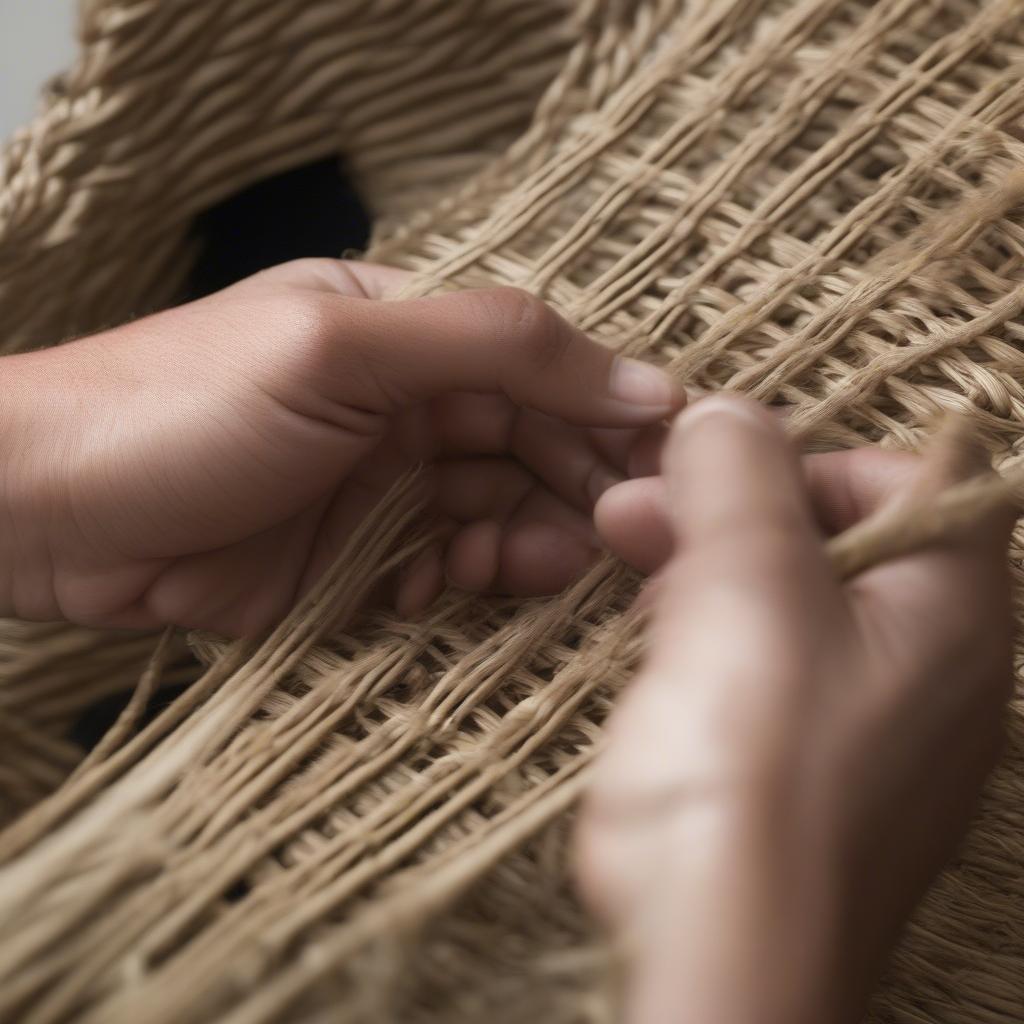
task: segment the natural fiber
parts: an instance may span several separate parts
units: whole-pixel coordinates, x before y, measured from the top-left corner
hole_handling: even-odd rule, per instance
[[[965,413],[1002,466],[1018,458],[1024,409],[1024,209],[1024,8],[1019,0],[536,0],[234,0],[93,0],[84,7],[82,62],[57,85],[38,121],[8,146],[0,179],[0,305],[7,349],[61,340],[170,302],[190,263],[189,220],[210,203],[269,173],[334,151],[343,154],[383,220],[371,255],[421,272],[419,292],[503,281],[536,291],[607,344],[666,363],[695,386],[736,389],[790,408],[792,430],[814,449],[866,442],[913,448],[941,410]],[[57,627],[5,626],[0,651],[1,783],[19,816],[0,839],[0,1018],[23,1021],[600,1021],[614,1019],[612,964],[573,895],[567,853],[573,806],[601,743],[602,722],[641,653],[632,574],[607,561],[554,601],[520,602],[448,594],[418,623],[376,613],[335,628],[379,576],[424,544],[414,480],[405,482],[321,586],[267,641],[253,647],[191,637],[208,672],[136,736],[133,705],[105,747],[81,771],[66,728],[88,703],[137,679],[158,638],[108,637]],[[1009,744],[970,837],[910,925],[870,1013],[877,1022],[992,1022],[1024,1019],[1024,727],[1019,703],[1011,712]],[[892,528],[844,543],[853,569],[894,537]],[[953,522],[978,510],[976,481],[941,505]],[[191,669],[168,640],[159,655],[179,681]]]

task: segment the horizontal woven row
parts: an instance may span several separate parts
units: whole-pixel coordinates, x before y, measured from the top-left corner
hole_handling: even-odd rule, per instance
[[[88,4],[84,55],[37,123],[10,145],[0,183],[0,298],[13,348],[93,329],[170,300],[189,262],[188,224],[194,212],[242,184],[323,153],[343,152],[384,218],[371,255],[419,271],[419,291],[508,282],[537,292],[608,345],[668,364],[691,384],[739,389],[790,408],[792,424],[811,448],[865,443],[912,447],[941,409],[967,412],[1001,461],[1017,457],[1024,414],[1024,15],[1019,0],[582,0],[578,5],[489,1],[297,3],[176,3],[109,0]],[[370,614],[341,636],[329,627],[381,574],[422,545],[414,484],[399,489],[318,591],[258,649],[193,636],[192,647],[209,670],[152,726],[79,769],[64,731],[82,706],[136,678],[154,638],[106,637],[51,627],[5,626],[0,641],[0,735],[18,735],[8,773],[18,783],[17,812],[55,790],[0,835],[0,1017],[35,1022],[359,1020],[596,1022],[614,1019],[612,958],[574,898],[567,854],[573,806],[601,744],[602,723],[639,657],[639,623],[628,611],[638,581],[608,561],[558,599],[533,603],[446,594],[421,622]],[[910,927],[870,1013],[876,1022],[1011,1022],[1024,1016],[1024,717],[1014,704],[1008,747],[971,836]],[[180,682],[192,671],[171,643],[160,652],[166,680]]]

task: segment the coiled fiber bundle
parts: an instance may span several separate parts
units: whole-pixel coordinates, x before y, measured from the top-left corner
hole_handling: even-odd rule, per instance
[[[942,409],[967,413],[1002,464],[1016,459],[1024,408],[1024,4],[1019,0],[512,0],[91,0],[83,5],[81,62],[55,85],[36,123],[6,146],[0,178],[0,334],[8,351],[95,329],[172,301],[193,255],[187,227],[195,213],[249,182],[324,154],[343,152],[380,219],[372,256],[420,271],[422,291],[499,282],[530,288],[609,345],[665,361],[697,386],[738,389],[791,408],[794,430],[816,448],[872,442],[912,447]],[[602,1021],[614,1018],[609,962],[571,890],[566,853],[573,806],[601,740],[602,722],[638,658],[633,576],[608,561],[558,599],[526,603],[446,595],[420,623],[365,616],[340,635],[333,627],[379,576],[418,548],[415,487],[400,489],[314,594],[258,648],[190,637],[208,671],[158,719],[136,735],[132,718],[155,685],[190,674],[177,638],[164,637],[121,723],[83,765],[65,729],[87,703],[135,683],[157,640],[8,623],[0,636],[0,731],[9,828],[0,836],[0,1019],[31,1022],[322,1021]],[[871,1011],[873,1021],[982,1022],[1024,1019],[1024,717],[1013,707],[1008,748],[968,842],[912,922]]]

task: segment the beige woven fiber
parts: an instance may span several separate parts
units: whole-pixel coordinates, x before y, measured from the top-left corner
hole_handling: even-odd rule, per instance
[[[419,271],[420,292],[500,282],[533,290],[608,345],[666,363],[698,387],[738,389],[789,408],[794,429],[810,447],[918,444],[941,410],[965,412],[1003,466],[1020,458],[1024,393],[1024,1],[1007,0],[92,0],[83,6],[81,62],[53,87],[39,119],[6,146],[0,171],[0,343],[8,351],[97,329],[173,301],[194,254],[187,229],[195,214],[247,183],[329,153],[343,154],[379,219],[372,257]],[[573,895],[567,852],[573,813],[610,707],[637,664],[642,633],[629,608],[638,581],[607,561],[559,598],[529,603],[446,594],[419,622],[352,613],[373,582],[423,545],[415,481],[404,481],[319,587],[264,644],[244,646],[201,635],[188,640],[208,670],[157,720],[137,733],[132,711],[155,686],[196,676],[179,637],[157,639],[10,623],[0,633],[0,784],[10,825],[0,836],[0,1020],[43,1022],[493,1021],[598,1022],[614,1020],[614,965]],[[973,831],[908,928],[869,1016],[887,1024],[983,1024],[1024,1020],[1024,716],[1015,704],[1008,745]],[[141,677],[140,696],[88,762],[66,736],[69,723],[97,697],[130,688]]]

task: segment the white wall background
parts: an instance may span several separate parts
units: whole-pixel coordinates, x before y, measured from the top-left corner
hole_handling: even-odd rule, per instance
[[[65,69],[70,63],[75,52],[73,34],[76,4],[74,0],[0,0],[0,139],[5,138],[17,127],[31,120],[37,108],[37,96],[40,86],[52,75]]]

